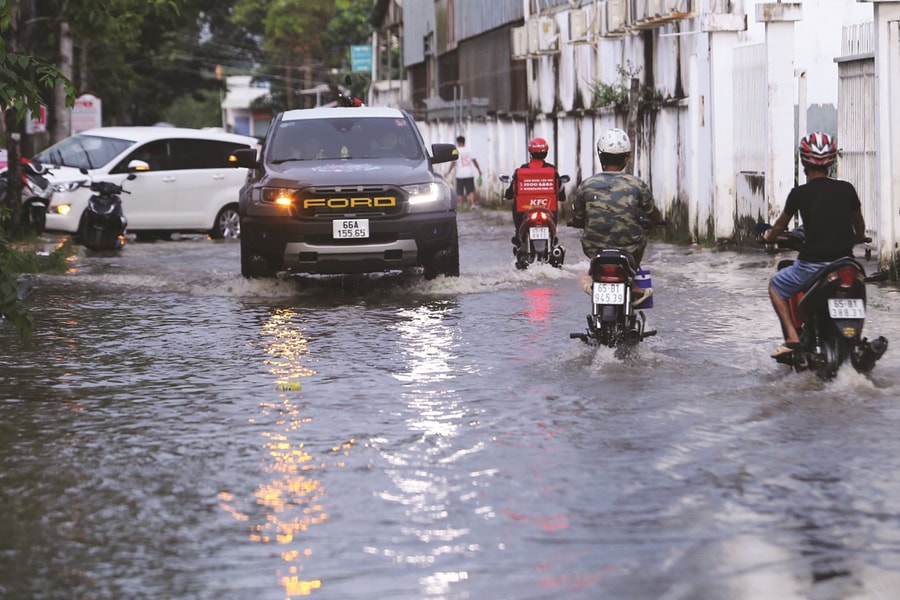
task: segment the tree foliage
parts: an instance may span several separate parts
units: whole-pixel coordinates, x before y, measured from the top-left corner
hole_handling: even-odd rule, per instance
[[[16,32],[18,23],[14,21],[18,14],[10,0],[0,0],[0,76],[0,111],[7,116],[7,127],[21,122],[27,110],[38,111],[44,100],[44,95],[57,85],[65,86],[67,106],[74,105],[74,89],[69,80],[64,77],[56,66],[39,58],[16,52]],[[13,263],[20,257],[7,241],[5,233],[0,227],[0,319],[9,319],[23,337],[29,335],[33,325],[32,317],[19,296]],[[13,215],[13,225],[17,224],[21,200],[20,193],[19,179],[19,157],[16,138],[7,134],[6,139],[10,165],[8,176],[11,185],[7,186],[7,193],[0,200],[0,214],[7,212]],[[12,48],[6,44],[10,41]]]
[[[350,45],[367,43],[370,32],[368,20],[373,5],[363,0],[235,0],[233,20],[261,38],[261,48],[259,77],[271,81],[274,100],[273,111],[294,107],[296,92],[300,89],[324,84],[334,86],[341,82],[350,67]],[[354,94],[364,96],[362,87],[354,80]]]

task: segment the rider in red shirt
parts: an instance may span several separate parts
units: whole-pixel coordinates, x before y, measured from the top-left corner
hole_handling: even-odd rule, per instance
[[[515,232],[511,242],[518,248],[520,244],[518,233],[524,214],[534,207],[545,207],[552,213],[555,223],[558,219],[558,205],[563,199],[564,192],[559,175],[555,166],[545,160],[549,147],[546,140],[538,137],[531,140],[527,146],[531,160],[517,168],[505,193],[505,198],[509,200],[515,199],[512,209]]]

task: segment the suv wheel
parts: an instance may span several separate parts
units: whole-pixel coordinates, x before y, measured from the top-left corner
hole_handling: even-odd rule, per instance
[[[243,277],[248,278],[272,278],[276,276],[281,266],[280,258],[268,257],[253,250],[246,241],[242,237],[241,242],[241,272]]]
[[[456,224],[454,222],[451,234],[451,240],[447,247],[436,251],[425,257],[423,261],[424,273],[424,278],[427,280],[435,279],[438,275],[443,275],[447,277],[459,277],[459,256],[458,233]]]
[[[236,239],[240,237],[240,222],[237,205],[228,205],[220,210],[215,220],[214,226],[210,232],[210,236],[214,239]]]

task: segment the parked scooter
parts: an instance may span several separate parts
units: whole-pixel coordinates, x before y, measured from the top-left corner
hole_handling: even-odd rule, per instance
[[[44,232],[46,224],[46,215],[52,192],[49,178],[50,172],[48,168],[40,162],[22,158],[21,163],[22,190],[21,197],[21,221],[25,231],[39,235]],[[9,170],[0,173],[0,199],[5,195],[8,184],[8,178]]]
[[[515,198],[516,208],[522,215],[521,223],[513,239],[513,253],[516,258],[516,268],[522,270],[535,263],[546,263],[559,269],[565,261],[565,248],[558,242],[556,217],[559,200],[558,193],[547,189],[547,193],[535,195],[526,199]],[[513,178],[508,175],[500,175],[499,180],[508,186]],[[561,175],[560,180],[562,184],[567,183],[570,179],[568,175]]]
[[[97,251],[118,250],[124,246],[127,221],[122,208],[121,193],[130,193],[120,185],[109,181],[91,181],[82,183],[81,187],[89,187],[94,193],[89,199],[77,236],[77,242],[89,249]],[[128,179],[133,179],[135,175],[129,174]]]
[[[887,280],[889,272],[878,272],[866,277],[864,267],[852,257],[844,257],[830,263],[802,290],[789,300],[791,315],[800,339],[800,347],[793,352],[776,357],[775,361],[790,366],[795,372],[814,371],[821,379],[831,379],[848,359],[856,371],[863,373],[871,371],[888,347],[888,341],[883,335],[871,340],[861,336],[866,316],[866,283]],[[805,241],[805,231],[800,227],[781,234],[776,241],[776,247],[799,250]],[[776,265],[779,270],[791,264],[794,259],[783,259]],[[760,235],[771,226],[761,223],[756,229]]]

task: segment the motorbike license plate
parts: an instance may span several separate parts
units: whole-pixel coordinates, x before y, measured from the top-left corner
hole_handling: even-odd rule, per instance
[[[532,240],[550,240],[550,232],[548,227],[532,227],[530,230],[529,235]]]
[[[827,299],[830,317],[836,319],[865,319],[865,305],[863,300],[859,298],[844,299],[831,298]]]
[[[594,282],[592,288],[592,295],[594,304],[606,304],[621,305],[625,303],[625,283],[602,283]]]
[[[368,219],[337,219],[333,221],[333,239],[360,239],[369,237],[369,223]]]

